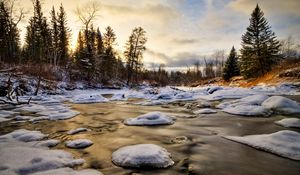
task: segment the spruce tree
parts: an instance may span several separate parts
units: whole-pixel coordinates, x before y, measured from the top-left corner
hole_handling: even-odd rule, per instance
[[[234,47],[234,45],[231,50],[228,58],[225,64],[225,66],[223,70],[223,79],[227,81],[231,78],[231,77],[236,76],[240,74],[238,63],[238,59],[236,51]]]
[[[246,78],[256,77],[264,74],[270,70],[272,66],[276,62],[279,57],[279,49],[280,45],[276,38],[275,33],[271,31],[271,28],[264,16],[263,12],[257,4],[256,8],[252,12],[250,20],[250,24],[247,28],[246,33],[242,37],[241,62],[240,60],[241,68],[241,74]]]
[[[59,47],[59,33],[58,29],[56,13],[54,7],[52,7],[51,14],[51,29],[52,33],[51,31],[52,39],[52,55],[53,59],[51,59],[50,64],[52,64],[56,66],[58,61]]]
[[[61,65],[65,65],[69,57],[69,42],[70,30],[67,26],[67,20],[66,13],[62,4],[61,3],[59,10],[57,21],[58,25],[58,29],[59,47],[59,64]]]
[[[6,61],[8,58],[8,42],[9,24],[9,16],[8,9],[7,9],[5,4],[4,1],[1,1],[0,4],[0,46],[1,44],[0,51],[0,61]]]

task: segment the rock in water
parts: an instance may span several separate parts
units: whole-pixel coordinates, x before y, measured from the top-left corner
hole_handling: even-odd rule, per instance
[[[125,120],[124,123],[127,125],[164,125],[173,124],[175,119],[175,118],[167,116],[167,115],[160,112],[151,112],[137,117],[135,118],[130,118]]]
[[[285,114],[300,114],[300,106],[297,102],[285,97],[279,96],[273,96],[269,98],[262,103],[262,106],[268,109],[270,109],[278,113]]]
[[[274,122],[277,124],[285,127],[289,127],[300,128],[300,119],[296,118],[285,118],[287,119],[283,119],[279,121]]]
[[[90,146],[94,143],[90,140],[86,139],[75,139],[77,140],[68,141],[66,142],[66,146],[70,148],[77,148],[75,149],[85,148]]]
[[[150,168],[165,168],[173,165],[174,163],[172,159],[171,158],[171,154],[165,149],[159,146],[152,144],[140,144],[136,145],[126,146],[119,149],[112,154],[112,162],[118,166],[124,167],[141,168],[147,167]]]

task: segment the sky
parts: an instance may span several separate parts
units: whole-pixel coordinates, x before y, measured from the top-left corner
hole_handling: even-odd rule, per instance
[[[121,53],[124,49],[124,45],[130,35],[133,28],[141,26],[146,30],[148,41],[146,45],[147,49],[144,55],[144,65],[149,68],[154,65],[164,64],[171,69],[176,69],[185,68],[192,65],[196,61],[202,61],[203,57],[211,54],[217,50],[224,50],[227,54],[233,45],[240,49],[241,37],[249,23],[249,19],[252,11],[258,3],[261,8],[264,12],[269,23],[279,39],[284,39],[291,35],[296,41],[300,41],[300,0],[196,0],[96,0],[100,7],[96,19],[93,23],[95,27],[99,27],[103,33],[106,26],[111,26],[114,30],[117,36],[117,41],[116,50]],[[58,9],[60,4],[62,3],[67,13],[68,25],[72,32],[71,40],[71,44],[74,49],[78,31],[83,27],[75,13],[77,7],[84,7],[92,1],[88,0],[42,0],[44,14],[49,17],[52,6]],[[26,17],[19,26],[21,30],[21,38],[23,38],[26,32],[24,27],[28,24],[28,20],[32,15],[32,4],[31,0],[19,0],[19,6],[23,7],[29,12]]]

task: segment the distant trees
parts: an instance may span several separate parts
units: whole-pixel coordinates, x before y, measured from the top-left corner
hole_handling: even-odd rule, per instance
[[[280,50],[282,57],[286,59],[297,58],[299,56],[299,52],[300,46],[293,38],[292,36],[289,36],[285,39],[281,40],[280,44],[281,46],[280,45]]]
[[[231,50],[228,58],[225,64],[225,66],[223,70],[223,79],[227,81],[232,77],[235,76],[239,75],[240,73],[238,62],[238,57],[235,49],[234,46],[233,46]]]
[[[132,82],[132,78],[134,77],[136,82],[137,82],[138,74],[142,66],[142,63],[143,53],[146,49],[145,45],[147,41],[146,35],[145,37],[146,32],[143,28],[139,27],[138,27],[134,29],[133,30],[131,35],[130,35],[128,40],[126,44],[124,53],[126,61],[127,77],[127,84],[131,83]]]
[[[272,65],[278,60],[279,56],[279,49],[280,45],[276,38],[275,33],[271,31],[271,28],[268,23],[264,16],[264,14],[258,4],[251,14],[250,23],[245,34],[242,37],[242,42],[241,57],[240,61],[241,65],[241,74],[246,78],[256,77],[264,74],[271,69]]]

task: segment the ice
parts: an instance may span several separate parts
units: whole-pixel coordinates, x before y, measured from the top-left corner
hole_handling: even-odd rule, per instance
[[[94,143],[90,140],[86,139],[75,139],[77,140],[67,141],[66,142],[66,146],[70,148],[77,148],[75,149],[85,148],[90,146]]]
[[[45,137],[45,135],[37,131],[17,130],[13,132],[5,135],[0,136],[0,174],[7,175],[27,175],[31,174],[40,175],[72,175],[70,174],[79,175],[103,175],[95,170],[91,170],[87,169],[85,170],[75,171],[67,167],[72,167],[83,164],[85,161],[82,159],[74,159],[71,154],[62,150],[49,150],[48,146],[49,147],[55,146],[60,141],[56,140],[47,140],[39,141]]]
[[[241,88],[224,88],[220,90],[218,90],[216,91],[211,94],[207,95],[203,95],[199,97],[199,98],[212,101],[214,100],[229,99],[237,99],[245,97],[256,94],[255,92],[250,90],[251,89]]]
[[[283,130],[284,131],[279,131],[275,133],[270,134],[254,135],[245,136],[241,137],[237,136],[226,136],[225,138],[254,147],[254,148],[262,150],[288,158],[295,160],[300,160],[300,134],[297,132],[293,131]]]
[[[269,98],[262,103],[262,106],[268,109],[270,109],[278,113],[283,114],[299,114],[300,112],[300,107],[298,103],[297,102],[285,97],[279,96],[273,96]]]
[[[228,102],[224,102],[218,105],[217,104],[217,108],[223,109],[230,106],[231,107],[242,105],[260,105],[268,98],[270,97],[266,95],[262,95],[260,94],[258,95],[252,95],[236,100]]]
[[[19,113],[17,112],[5,110],[0,110],[0,122],[4,122],[7,121],[12,120],[12,117],[17,114]]]
[[[171,158],[171,154],[165,149],[159,146],[152,144],[140,144],[136,145],[132,145],[123,147],[112,153],[112,162],[118,166],[126,167],[141,168],[145,167],[156,168],[166,168],[173,165],[174,163]]]
[[[101,95],[99,94],[82,94],[80,95],[75,95],[71,100],[72,103],[80,104],[93,103],[107,102],[109,100],[105,98]]]
[[[265,108],[261,106],[255,105],[239,105],[237,106],[231,107],[227,107],[222,110],[223,111],[227,113],[238,115],[249,116],[267,116],[271,115],[272,112],[268,109]]]
[[[104,175],[98,171],[91,169],[78,170],[76,171],[70,168],[61,168],[57,169],[51,170],[35,173],[31,174],[32,175]]]
[[[71,130],[67,132],[67,134],[72,135],[82,132],[87,131],[91,131],[89,129],[85,128],[76,128],[78,129]]]
[[[15,117],[14,120],[18,121],[29,120],[33,118],[32,116],[23,116],[19,115]]]
[[[24,129],[19,129],[5,135],[0,136],[0,144],[2,140],[16,140],[24,142],[36,141],[41,140],[47,137],[47,135],[45,135],[39,131],[31,131]]]
[[[139,116],[135,118],[129,118],[124,121],[125,124],[128,125],[162,125],[173,124],[175,119],[175,118],[167,116],[166,114],[159,112],[149,112],[149,113]]]
[[[114,94],[110,99],[110,100],[115,101],[127,100],[127,97],[126,99],[125,94]]]
[[[217,113],[217,111],[209,108],[203,108],[205,109],[200,109],[193,112],[195,114],[208,114]]]
[[[300,128],[300,119],[298,118],[286,118],[275,122],[276,124],[286,127],[291,127]]]

